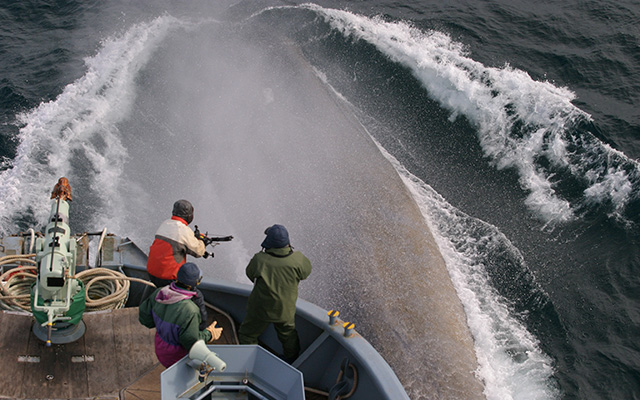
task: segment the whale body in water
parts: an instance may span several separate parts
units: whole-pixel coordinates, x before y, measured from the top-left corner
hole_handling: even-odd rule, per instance
[[[146,145],[129,147],[128,180],[144,188],[145,200],[158,205],[132,214],[131,219],[160,220],[167,215],[172,200],[188,197],[195,206],[195,222],[235,236],[233,244],[218,247],[212,268],[203,260],[205,274],[211,278],[222,277],[245,281],[244,268],[250,256],[259,249],[265,228],[277,222],[288,227],[293,246],[311,258],[314,272],[301,285],[300,296],[326,308],[339,310],[343,319],[356,323],[356,329],[365,335],[391,365],[412,398],[483,398],[481,382],[475,377],[477,363],[463,308],[449,277],[446,266],[425,219],[402,180],[354,114],[354,109],[322,79],[322,72],[314,70],[297,47],[262,27],[232,31],[214,23],[186,33],[177,33],[168,38],[144,74],[131,118],[121,128]],[[152,238],[154,225],[148,225],[146,236]]]
[[[43,182],[67,175],[74,189],[75,231],[106,229],[131,238],[147,250],[161,221],[169,217],[173,202],[184,197],[195,205],[195,225],[212,235],[233,234],[235,240],[215,248],[215,259],[196,260],[209,279],[221,278],[247,282],[243,269],[263,241],[265,228],[277,222],[288,227],[293,246],[312,259],[313,274],[300,284],[300,296],[327,309],[339,309],[341,319],[352,322],[391,365],[412,398],[483,398],[483,386],[474,373],[478,367],[464,311],[427,223],[403,181],[356,117],[358,111],[327,83],[321,72],[312,67],[299,46],[274,32],[266,23],[221,23],[214,20],[188,21],[163,15],[150,22],[132,25],[123,35],[106,38],[97,54],[86,59],[87,73],[65,87],[59,97],[23,115],[22,142],[12,169],[5,171],[3,220],[24,224],[45,218],[34,211],[42,209],[35,199],[46,199]]]

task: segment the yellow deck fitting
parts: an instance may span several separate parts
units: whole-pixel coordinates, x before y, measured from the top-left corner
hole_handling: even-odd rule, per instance
[[[352,336],[352,332],[356,325],[350,322],[345,322],[343,325],[344,331],[344,335],[345,337],[349,337]]]
[[[329,320],[329,325],[335,325],[337,321],[336,320],[339,315],[339,311],[335,310],[331,310],[328,312]]]

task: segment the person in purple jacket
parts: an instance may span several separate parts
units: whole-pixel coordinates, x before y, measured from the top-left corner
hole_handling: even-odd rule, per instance
[[[201,339],[210,344],[221,336],[222,328],[216,326],[216,321],[201,331],[198,327],[202,321],[200,310],[193,299],[196,294],[196,288],[201,280],[201,272],[195,263],[184,263],[177,272],[177,280],[166,286],[156,289],[153,294],[143,301],[139,308],[139,321],[148,328],[156,328],[155,343],[155,351],[159,361],[164,367],[169,367],[186,355],[196,341]]]

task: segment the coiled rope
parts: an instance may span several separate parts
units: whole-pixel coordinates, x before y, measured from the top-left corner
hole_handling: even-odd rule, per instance
[[[86,311],[96,311],[122,308],[127,300],[131,281],[142,283],[154,287],[154,283],[138,278],[128,277],[119,271],[101,267],[84,270],[74,276],[85,284]],[[35,266],[34,253],[25,255],[8,255],[0,258],[0,267],[7,264],[19,264],[19,267],[13,268],[0,275],[0,309],[31,312],[30,288],[37,278]]]
[[[154,284],[148,281],[138,278],[128,277],[119,271],[99,267],[85,270],[78,273],[74,276],[85,284],[86,311],[96,311],[123,308],[128,297],[130,284],[131,281],[142,283],[156,288]]]
[[[155,288],[154,283],[138,278],[128,277],[119,271],[100,267],[83,270],[74,276],[85,284],[85,291],[86,311],[97,311],[123,308],[127,300],[131,281],[142,283]],[[24,255],[8,255],[0,258],[0,267],[7,264],[16,264],[20,266],[11,269],[0,275],[0,309],[15,311],[25,311],[31,313],[31,287],[37,278],[35,254],[28,254]],[[234,340],[239,343],[236,328],[233,318],[223,310],[207,302],[206,306],[227,318],[231,326]]]
[[[30,288],[32,284],[36,279],[36,271],[35,267],[36,263],[34,259],[35,254],[27,254],[25,255],[8,255],[0,258],[0,267],[7,264],[17,264],[21,266],[7,271],[0,276],[0,281],[2,284],[0,288],[0,308],[5,310],[20,311],[26,311],[30,312]]]

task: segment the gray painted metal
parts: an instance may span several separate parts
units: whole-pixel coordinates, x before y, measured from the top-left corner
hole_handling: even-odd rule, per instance
[[[392,400],[409,399],[402,385],[388,364],[369,342],[354,330],[350,337],[345,337],[342,321],[338,319],[336,324],[329,325],[328,312],[314,304],[298,298],[296,314],[296,326],[301,340],[302,352],[292,365],[303,373],[306,386],[328,391],[335,384],[340,371],[340,365],[346,357],[354,365],[358,372],[357,390],[350,399],[355,400],[385,399]],[[252,287],[245,284],[222,281],[204,282],[199,286],[209,302],[226,310],[234,319],[241,321],[244,317],[247,299]],[[259,339],[277,353],[281,353],[282,349],[272,326]]]
[[[215,353],[227,363],[227,368],[222,372],[213,372],[204,383],[198,381],[198,371],[188,364],[190,359],[186,356],[161,374],[162,400],[181,398],[197,399],[209,392],[215,392],[215,398],[228,399],[237,399],[238,392],[249,391],[256,397],[273,400],[304,400],[304,383],[302,373],[257,345],[208,345],[209,350]],[[181,396],[186,391],[189,395]]]

